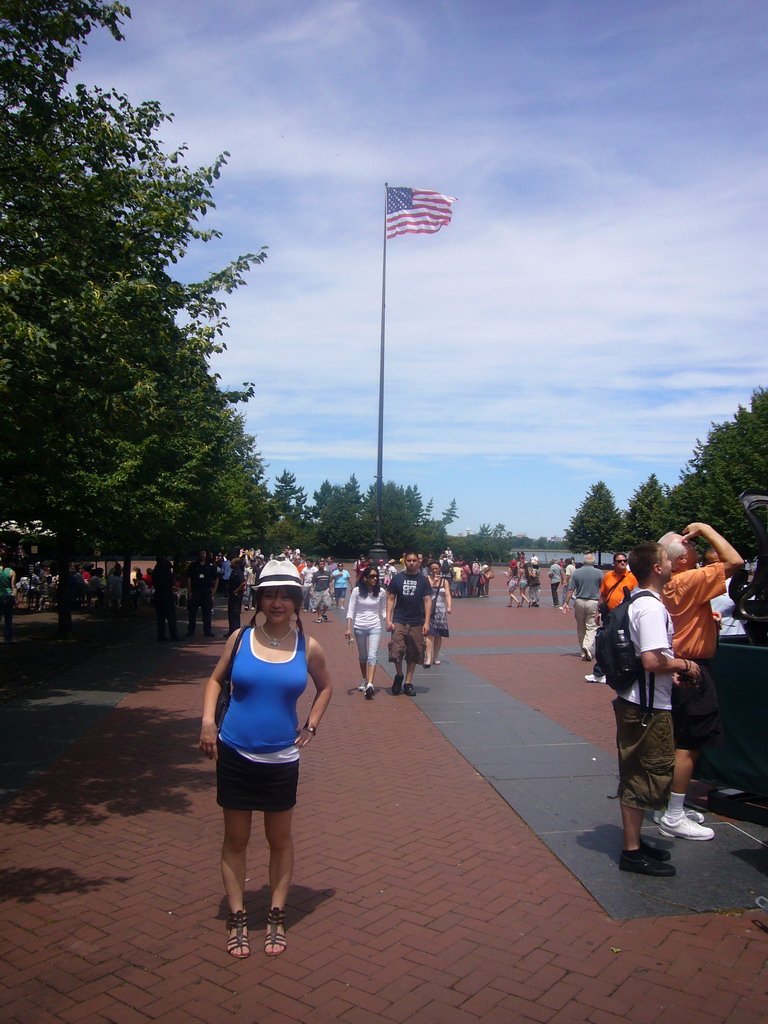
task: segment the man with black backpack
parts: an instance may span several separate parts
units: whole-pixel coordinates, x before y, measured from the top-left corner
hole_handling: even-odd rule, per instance
[[[662,546],[648,541],[634,548],[629,557],[629,565],[643,594],[634,597],[627,614],[630,638],[637,661],[636,680],[619,693],[613,704],[616,717],[620,783],[619,793],[623,830],[623,848],[619,863],[620,870],[658,877],[675,875],[668,851],[655,848],[641,840],[641,829],[646,811],[664,808],[670,794],[675,757],[671,709],[673,685],[694,682],[701,676],[699,666],[685,659],[675,657],[672,648],[673,629],[671,618],[661,601],[662,588],[672,574],[671,560]],[[683,673],[683,679],[675,679],[675,673]]]

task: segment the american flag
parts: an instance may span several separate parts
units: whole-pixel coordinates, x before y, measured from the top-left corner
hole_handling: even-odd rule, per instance
[[[452,215],[451,204],[457,200],[434,191],[405,187],[387,187],[386,219],[386,237],[391,238],[404,233],[434,233],[450,222]]]

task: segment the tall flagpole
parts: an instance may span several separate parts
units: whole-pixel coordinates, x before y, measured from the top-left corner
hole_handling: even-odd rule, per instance
[[[384,399],[385,343],[386,280],[387,208],[388,182],[385,185],[383,248],[381,320],[380,351],[378,431],[377,467],[376,484],[376,537],[373,547],[369,553],[369,557],[374,558],[376,562],[387,557],[386,549],[383,543],[381,525],[382,511],[383,469],[383,433]]]

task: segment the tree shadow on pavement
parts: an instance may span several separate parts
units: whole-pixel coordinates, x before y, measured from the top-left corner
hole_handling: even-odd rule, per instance
[[[107,884],[130,881],[126,878],[94,879],[81,876],[70,870],[62,868],[51,869],[21,868],[0,870],[0,901],[27,904],[34,902],[40,895],[61,895],[67,893],[87,893],[95,891]]]
[[[205,653],[198,648],[193,640],[183,645],[176,645],[173,649],[168,645],[163,645],[173,650],[174,657],[158,671],[152,673],[140,683],[138,690],[143,691],[151,691],[174,685],[188,685],[191,678],[207,679],[215,667],[224,649],[223,644],[212,653]]]
[[[144,708],[129,708],[120,706],[110,714],[0,811],[0,822],[22,824],[35,828],[53,824],[80,826],[102,822],[109,816],[135,816],[154,810],[181,815],[189,813],[191,802],[188,794],[211,789],[213,785],[211,765],[197,750],[199,721],[188,716]],[[43,735],[56,729],[56,718],[61,708],[38,708],[35,714],[35,729]]]

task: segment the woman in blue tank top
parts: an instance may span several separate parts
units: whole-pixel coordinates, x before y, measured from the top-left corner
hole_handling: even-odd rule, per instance
[[[285,951],[284,909],[291,881],[294,853],[291,826],[296,796],[300,750],[311,742],[331,697],[332,687],[321,646],[312,638],[305,639],[299,615],[303,597],[298,569],[286,560],[271,560],[264,568],[254,591],[255,612],[249,627],[232,634],[205,688],[200,749],[217,762],[217,801],[223,809],[224,823],[221,869],[229,907],[227,951],[239,959],[250,954],[244,898],[247,850],[254,810],[262,812],[269,851],[269,877],[271,896],[264,953],[274,956]],[[305,725],[299,729],[296,703],[305,690],[309,675],[316,691]],[[219,728],[215,721],[216,707],[234,651],[231,669],[231,700]],[[265,615],[263,623],[256,625],[258,613]],[[295,629],[290,623],[295,613]]]

